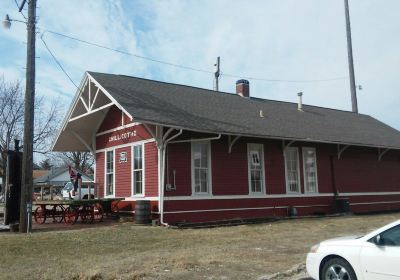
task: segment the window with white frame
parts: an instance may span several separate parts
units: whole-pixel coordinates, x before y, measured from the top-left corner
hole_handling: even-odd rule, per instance
[[[137,146],[133,146],[133,164],[132,168],[133,172],[133,195],[143,195],[143,174],[144,176],[143,169],[143,146],[141,145],[135,145]]]
[[[210,142],[192,142],[192,178],[193,194],[210,194],[210,190],[211,186],[210,180],[211,176],[210,175]]]
[[[304,182],[305,193],[306,192],[311,193],[316,192],[318,191],[317,172],[316,152],[315,148],[303,148],[302,150],[303,160]]]
[[[251,194],[263,193],[264,189],[264,174],[263,167],[264,169],[263,150],[263,144],[248,144],[248,160],[249,182],[249,189]]]
[[[290,193],[299,193],[300,191],[300,180],[299,165],[299,161],[298,148],[294,147],[286,147],[284,153],[285,161],[286,183],[287,192]]]
[[[105,187],[105,194],[106,196],[110,196],[114,195],[114,152],[113,150],[111,151],[107,151],[106,154],[106,160]]]

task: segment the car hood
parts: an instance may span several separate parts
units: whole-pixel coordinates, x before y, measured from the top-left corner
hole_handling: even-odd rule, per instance
[[[353,244],[358,242],[362,236],[358,235],[354,235],[352,236],[348,236],[335,238],[323,241],[319,244],[324,245],[328,245],[347,244]]]

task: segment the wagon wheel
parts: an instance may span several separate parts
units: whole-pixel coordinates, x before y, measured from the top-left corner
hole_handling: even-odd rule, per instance
[[[78,218],[79,214],[78,209],[70,206],[64,210],[64,216],[63,214],[64,222],[67,224],[75,224]]]
[[[52,209],[52,212],[53,222],[61,223],[63,221],[64,217],[64,207],[61,205],[54,205]]]
[[[103,219],[103,214],[104,212],[102,206],[99,204],[95,204],[93,208],[93,212],[95,221],[101,222]]]
[[[119,208],[117,204],[115,204],[113,205],[112,203],[111,208],[111,213],[110,213],[113,218],[118,219],[119,217]]]
[[[82,222],[87,223],[92,223],[94,219],[94,215],[93,206],[85,205],[84,205],[80,211],[79,215],[80,215]]]
[[[36,223],[43,224],[45,223],[46,217],[46,210],[45,206],[38,206],[35,210],[34,214],[34,218],[36,222]]]

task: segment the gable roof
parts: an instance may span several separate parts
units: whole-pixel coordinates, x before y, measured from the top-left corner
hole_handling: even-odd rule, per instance
[[[33,184],[45,184],[60,185],[64,185],[65,183],[70,181],[70,177],[69,173],[68,168],[64,167],[58,167],[60,168],[50,169],[52,170],[47,170],[46,174],[33,180]],[[93,180],[94,179],[87,175],[83,172],[79,170],[72,168],[72,169],[75,173],[80,173],[82,176],[82,181],[85,182],[92,182]]]
[[[167,126],[195,131],[222,134],[305,141],[313,141],[318,142],[400,149],[400,132],[370,116],[346,111],[303,105],[303,111],[297,110],[297,103],[284,102],[255,98],[246,98],[233,94],[186,86],[127,76],[92,72],[88,72],[117,103],[137,121],[147,123]],[[264,117],[259,116],[262,109]]]
[[[34,180],[36,179],[44,176],[50,172],[50,170],[33,170],[33,176],[32,176]]]

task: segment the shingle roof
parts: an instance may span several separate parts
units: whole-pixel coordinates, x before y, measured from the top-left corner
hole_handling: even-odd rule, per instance
[[[119,75],[88,72],[105,90],[137,121],[163,125],[195,131],[259,137],[323,142],[400,149],[400,132],[370,116],[346,111],[303,105],[303,112],[297,110],[297,104],[293,103],[253,98],[243,98],[238,95],[181,85]],[[264,117],[259,116],[262,109]]]

